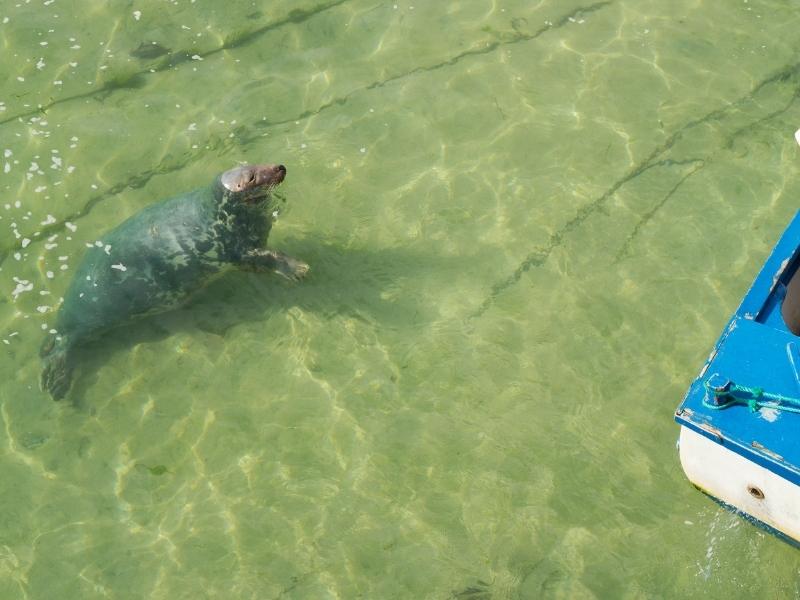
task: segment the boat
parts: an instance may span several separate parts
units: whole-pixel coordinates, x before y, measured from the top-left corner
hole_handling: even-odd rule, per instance
[[[689,481],[709,496],[793,544],[800,545],[800,215],[799,211],[780,238],[720,336],[675,413],[675,419],[680,426],[678,447],[681,465]]]

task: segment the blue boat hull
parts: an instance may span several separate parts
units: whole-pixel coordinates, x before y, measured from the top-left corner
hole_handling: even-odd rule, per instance
[[[675,414],[676,421],[681,425],[680,442],[681,463],[689,480],[706,493],[795,543],[800,543],[800,387],[800,330],[800,217],[798,213],[775,246],[743,300],[723,331]]]

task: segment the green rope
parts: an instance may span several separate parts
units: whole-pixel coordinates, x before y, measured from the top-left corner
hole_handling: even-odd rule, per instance
[[[703,400],[703,406],[715,410],[720,410],[736,405],[747,406],[751,412],[756,412],[762,408],[770,408],[800,414],[800,399],[767,392],[758,387],[748,387],[739,385],[714,373],[704,383],[707,393]]]

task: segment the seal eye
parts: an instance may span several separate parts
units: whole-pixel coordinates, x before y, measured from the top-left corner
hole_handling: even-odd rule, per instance
[[[251,184],[255,182],[255,174],[252,172],[251,171],[248,181],[248,183],[252,183]]]

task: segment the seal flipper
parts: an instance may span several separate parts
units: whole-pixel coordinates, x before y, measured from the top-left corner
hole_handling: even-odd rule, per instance
[[[278,251],[265,249],[254,249],[249,252],[243,257],[242,264],[244,268],[248,268],[257,271],[272,271],[294,281],[298,281],[304,278],[307,274],[309,270],[309,265],[304,262]]]
[[[60,400],[65,396],[70,387],[72,372],[72,368],[68,360],[68,348],[63,339],[59,341],[54,334],[45,340],[40,352],[43,363],[40,385],[42,390],[48,392],[54,400]]]

